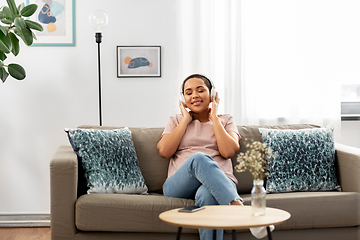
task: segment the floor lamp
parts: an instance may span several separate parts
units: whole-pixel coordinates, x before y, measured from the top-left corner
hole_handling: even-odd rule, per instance
[[[102,125],[102,109],[101,98],[102,100],[101,93],[101,74],[100,57],[101,59],[100,50],[100,45],[102,37],[102,30],[107,26],[108,22],[108,18],[107,14],[103,11],[98,9],[93,12],[89,17],[89,21],[91,26],[95,29],[95,36],[96,42],[98,45],[98,71],[99,91],[99,122],[101,127]]]

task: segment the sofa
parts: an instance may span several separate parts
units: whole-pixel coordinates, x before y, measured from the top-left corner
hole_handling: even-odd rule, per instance
[[[161,157],[158,152],[156,147],[164,128],[130,128],[140,168],[148,189],[148,194],[87,194],[87,188],[83,170],[76,154],[70,145],[59,146],[50,163],[51,221],[51,240],[97,240],[102,239],[111,240],[176,239],[177,228],[161,221],[158,216],[162,211],[194,205],[194,200],[164,197],[162,193],[162,185],[166,179],[169,160]],[[342,191],[319,191],[276,193],[267,194],[266,199],[267,206],[286,210],[291,214],[291,219],[277,226],[272,234],[273,238],[278,240],[287,239],[330,240],[341,239],[354,240],[360,238],[360,149],[335,143],[336,155],[335,163],[337,179]],[[247,172],[240,172],[233,171],[239,182],[237,189],[246,206],[251,204],[252,175]],[[242,139],[263,141],[258,126],[237,126]],[[293,124],[291,125],[265,126],[260,127],[272,129],[311,129],[319,127],[311,124]],[[181,239],[199,239],[198,230],[183,228]],[[238,239],[255,239],[248,230],[240,230],[236,232]],[[78,127],[85,129],[117,129],[114,127],[84,126]],[[244,140],[240,144],[239,152],[248,150]],[[225,231],[223,239],[231,239],[231,234]],[[237,165],[236,154],[232,159],[233,165]]]

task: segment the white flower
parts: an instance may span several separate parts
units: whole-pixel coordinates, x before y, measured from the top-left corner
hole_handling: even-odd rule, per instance
[[[237,160],[240,163],[234,168],[239,172],[243,172],[247,169],[252,175],[254,180],[260,180],[264,179],[267,175],[266,171],[268,167],[270,161],[273,156],[271,148],[267,147],[265,143],[262,143],[258,141],[253,141],[251,144],[249,143],[246,144],[246,148],[251,148],[245,152],[238,155]]]

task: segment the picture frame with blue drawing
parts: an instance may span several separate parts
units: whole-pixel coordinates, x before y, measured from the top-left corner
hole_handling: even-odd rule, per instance
[[[29,19],[38,23],[42,25],[44,30],[41,34],[37,34],[37,40],[31,46],[76,46],[75,23],[75,0],[26,0],[26,4],[37,4],[38,8],[36,12]]]
[[[143,77],[161,77],[161,46],[117,46],[117,78]]]

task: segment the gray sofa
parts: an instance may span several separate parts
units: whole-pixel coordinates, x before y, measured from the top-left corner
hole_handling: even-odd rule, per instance
[[[161,212],[171,209],[194,205],[194,201],[190,199],[169,198],[162,195],[162,185],[167,176],[168,160],[161,158],[157,150],[156,145],[162,134],[163,128],[130,128],[141,170],[149,190],[149,195],[111,194],[86,194],[86,186],[81,166],[78,161],[77,156],[69,144],[58,148],[50,163],[51,193],[51,240],[57,240],[84,239],[88,240],[111,239],[123,240],[160,239],[176,239],[177,228],[161,221],[158,216]],[[267,206],[282,209],[291,213],[291,218],[283,224],[277,226],[272,235],[275,240],[288,239],[317,239],[345,239],[350,240],[360,239],[360,149],[348,147],[336,143],[336,164],[339,183],[343,191],[278,193],[267,195]],[[248,172],[240,173],[234,172],[239,182],[238,191],[245,201],[245,205],[250,205],[251,199],[252,177]],[[258,140],[262,139],[257,126],[238,126],[239,131],[243,138]],[[316,125],[303,124],[299,125],[267,126],[261,127],[288,129],[315,128]],[[198,239],[197,229],[184,229],[181,239]],[[248,230],[237,231],[237,239],[255,239]],[[85,128],[115,129],[113,127],[81,126]],[[246,147],[242,140],[240,151],[246,151]],[[223,239],[231,239],[231,234],[226,232]],[[233,165],[237,164],[235,155]]]

